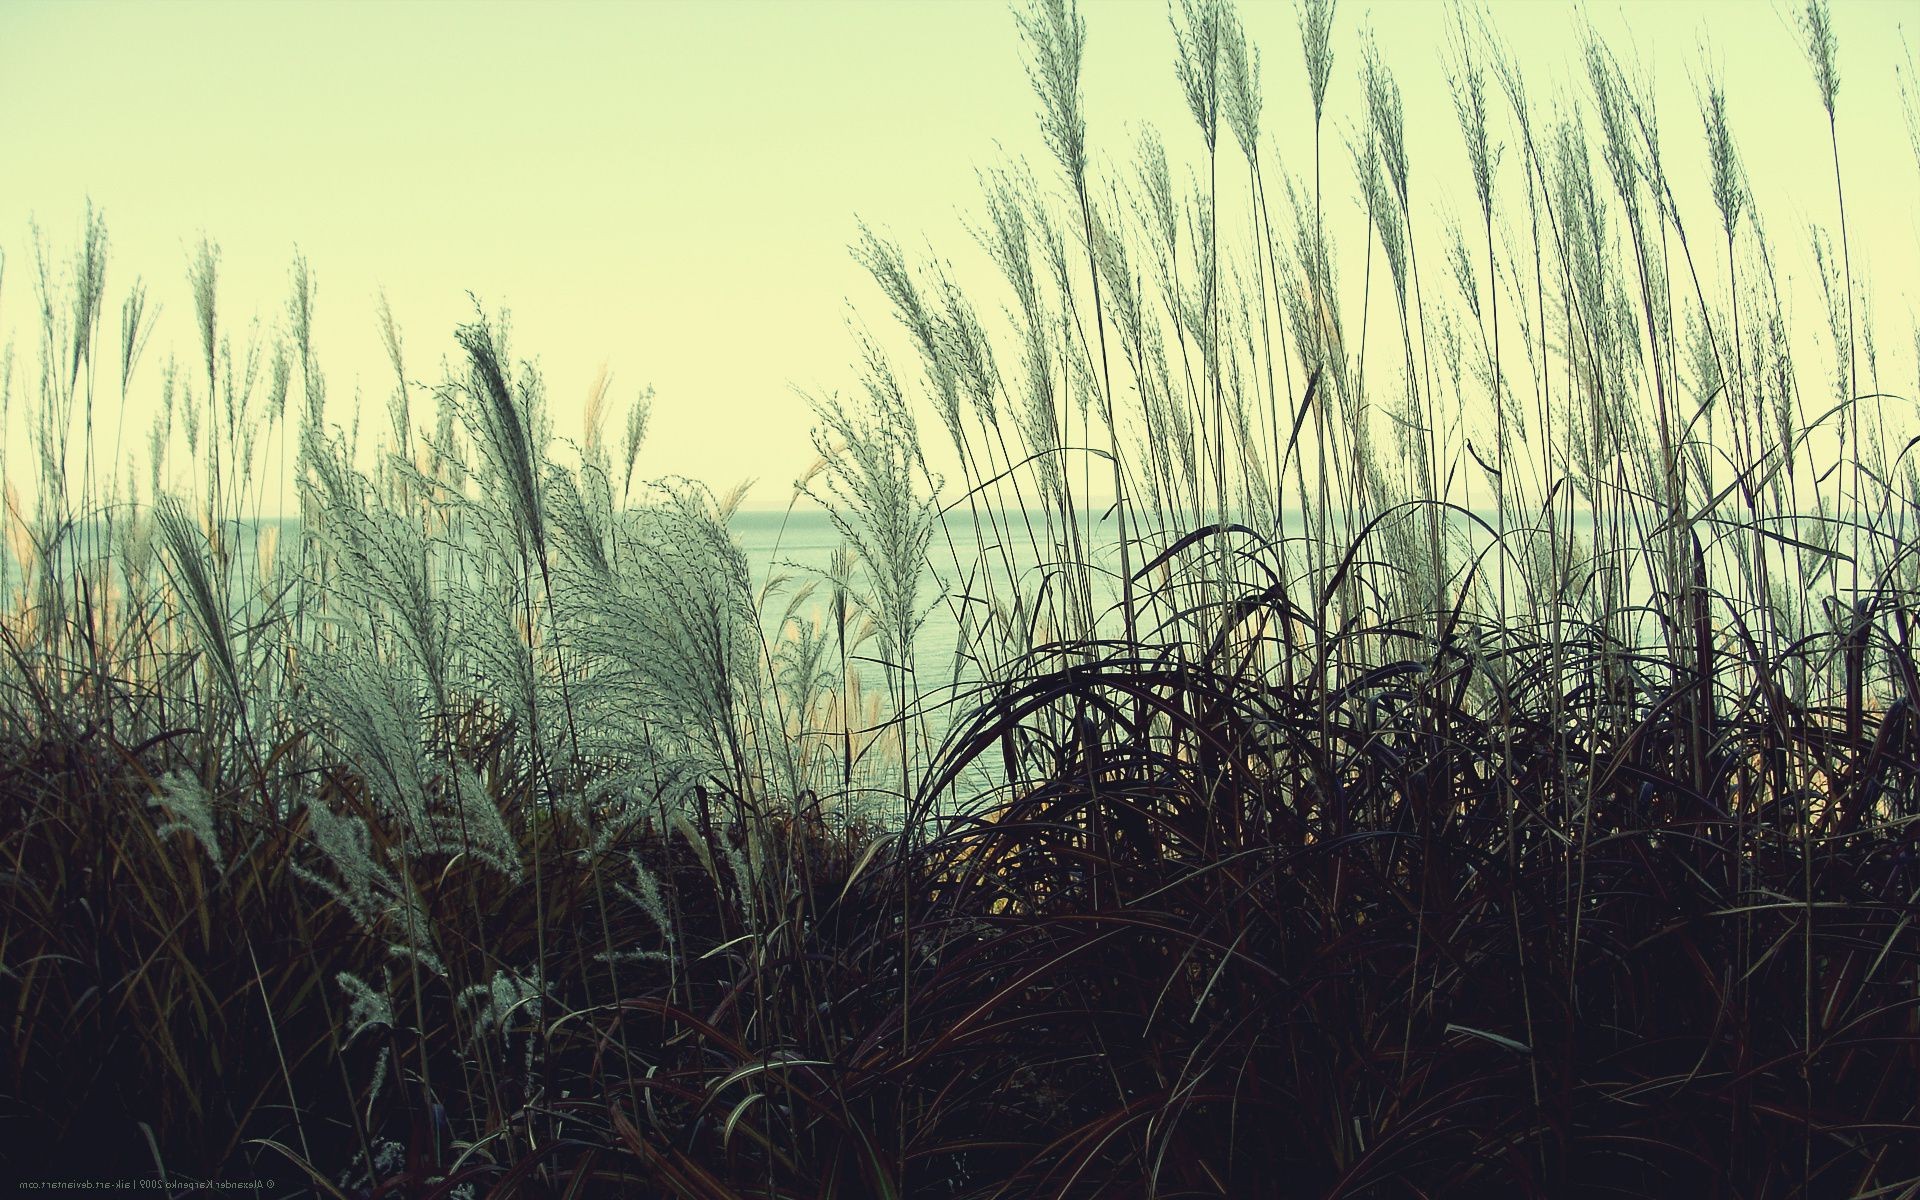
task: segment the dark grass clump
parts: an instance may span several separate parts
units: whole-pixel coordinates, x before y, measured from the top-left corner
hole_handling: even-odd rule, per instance
[[[595,1145],[608,1114],[579,1126],[583,1098],[602,1099],[637,1061],[666,1059],[664,1017],[749,987],[766,964],[747,962],[758,878],[729,876],[726,851],[742,843],[744,809],[719,801],[666,829],[644,818],[592,854],[556,826],[533,818],[518,850],[549,864],[543,886],[500,887],[495,872],[454,853],[414,862],[405,883],[419,925],[433,929],[433,949],[383,942],[355,909],[369,891],[325,885],[314,868],[315,810],[356,828],[368,862],[383,861],[396,839],[356,774],[333,765],[277,776],[273,791],[311,795],[313,807],[282,816],[245,780],[201,784],[181,755],[190,734],[123,747],[97,731],[35,746],[8,745],[4,835],[8,875],[4,993],[15,1031],[0,1092],[0,1157],[17,1178],[271,1179],[297,1192],[379,1191],[409,1194],[444,1180],[464,1149],[489,1142],[478,1177],[492,1180]],[[845,929],[874,919],[836,901],[869,834],[808,817],[756,823],[791,875],[795,908],[828,913],[826,938],[854,941]],[[468,751],[504,762],[518,757],[509,734],[469,742]],[[544,992],[506,965],[536,961],[543,940],[548,979]],[[625,978],[618,1004],[605,999],[608,978]],[[626,867],[621,881],[596,877],[617,861]],[[627,1008],[611,1035],[598,1022]],[[171,820],[191,804],[207,819]]]
[[[1909,831],[1918,747],[1906,698],[1849,735],[1838,713],[1728,709],[1698,788],[1682,696],[1700,682],[1627,671],[1622,696],[1544,696],[1531,684],[1478,703],[1492,670],[1526,679],[1524,650],[1477,662],[1451,638],[1427,656],[1386,663],[1320,702],[1311,690],[1267,685],[1221,664],[1113,647],[1081,666],[1036,671],[957,730],[939,765],[949,773],[1012,742],[1049,764],[1045,781],[995,810],[950,826],[889,864],[910,897],[909,920],[816,950],[840,956],[817,1023],[769,1045],[726,989],[692,1012],[641,1002],[685,1039],[671,1067],[610,1106],[653,1118],[610,1140],[673,1195],[1183,1196],[1264,1194],[1275,1179],[1311,1196],[1861,1195],[1875,1182],[1920,1177],[1913,898],[1920,881]],[[1603,677],[1607,649],[1597,641],[1569,666]],[[1814,786],[1794,783],[1786,763],[1806,764]],[[1499,715],[1560,710],[1559,723]]]
[[[608,443],[603,377],[576,443],[557,436],[542,379],[479,314],[439,385],[412,380],[390,312],[379,323],[394,372],[390,440],[328,426],[310,271],[297,261],[285,327],[235,351],[210,243],[191,266],[193,365],[166,367],[145,503],[91,469],[95,395],[128,397],[153,311],[134,289],[117,363],[93,351],[104,306],[106,226],[91,212],[68,279],[41,247],[30,504],[0,455],[10,554],[0,561],[0,1166],[21,1177],[273,1182],[278,1196],[752,1198],[1719,1196],[1779,1200],[1920,1196],[1920,664],[1912,655],[1920,469],[1877,381],[1880,358],[1844,226],[1837,36],[1820,0],[1798,22],[1829,132],[1838,238],[1812,236],[1829,362],[1812,369],[1732,133],[1737,106],[1710,68],[1699,99],[1717,236],[1689,242],[1645,79],[1589,35],[1580,92],[1543,119],[1490,28],[1459,13],[1448,52],[1477,218],[1437,247],[1423,211],[1429,155],[1409,152],[1400,87],[1370,39],[1357,56],[1366,123],[1348,131],[1365,255],[1336,253],[1319,152],[1331,75],[1349,43],[1332,2],[1298,11],[1315,142],[1311,186],[1263,151],[1261,61],[1230,5],[1184,0],[1172,15],[1178,78],[1205,160],[1182,173],[1150,130],[1132,172],[1106,178],[1080,97],[1087,28],[1072,3],[1043,0],[1019,20],[1057,188],[1018,163],[988,173],[979,239],[1001,297],[863,227],[857,250],[901,328],[862,336],[859,398],[817,400],[819,461],[798,484],[841,538],[828,564],[750,563],[729,526],[741,497],[637,474],[651,391]],[[957,456],[957,481],[935,472],[919,434],[929,406]],[[952,661],[931,664],[922,638],[937,621],[955,636]]]
[[[1541,695],[1536,648],[1479,649],[1456,627],[1438,647],[1394,629],[1348,635],[1425,653],[1381,664],[1322,698],[1202,656],[1113,645],[1065,667],[1045,655],[957,726],[931,769],[926,797],[974,760],[1015,761],[1040,781],[999,806],[899,845],[802,814],[775,822],[713,792],[671,833],[644,821],[618,840],[641,871],[603,913],[589,870],[551,867],[544,890],[549,993],[488,972],[534,955],[529,887],[505,889],[456,860],[416,863],[417,900],[444,962],[382,948],[296,876],[308,819],[279,816],[236,781],[192,782],[184,737],[127,747],[97,735],[9,750],[8,1009],[17,1015],[4,1127],[16,1170],[86,1163],[106,1176],[165,1166],[188,1178],[266,1174],[309,1188],[304,1168],[390,1146],[366,1181],[379,1194],[652,1192],[691,1196],[1245,1195],[1280,1177],[1307,1195],[1860,1195],[1862,1181],[1920,1177],[1917,1078],[1914,805],[1920,746],[1910,694],[1861,720],[1725,697],[1708,762],[1696,764],[1685,696],[1701,683],[1629,664],[1599,641],[1556,651],[1612,691]],[[304,780],[381,837],[360,781],[335,768]],[[196,832],[146,800],[195,788],[212,818]],[[618,997],[593,994],[606,944],[651,948],[624,964]],[[724,865],[757,826],[768,852],[739,878]],[[578,862],[580,847],[544,832],[547,863]],[[511,741],[468,732],[475,750],[511,762]],[[194,838],[245,848],[216,869]],[[342,989],[341,971],[386,986]]]

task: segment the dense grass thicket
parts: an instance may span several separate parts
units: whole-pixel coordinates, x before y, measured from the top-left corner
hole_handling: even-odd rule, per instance
[[[384,306],[378,318],[394,371],[385,430],[330,425],[313,273],[298,261],[284,315],[267,330],[233,328],[209,245],[188,273],[195,341],[153,368],[144,290],[112,309],[99,216],[70,257],[45,249],[3,278],[35,325],[1,377],[31,436],[6,448],[9,544],[0,626],[0,1161],[20,1176],[276,1180],[281,1195],[807,1197],[1555,1196],[1900,1197],[1920,1196],[1920,592],[1912,399],[1886,393],[1846,225],[1841,129],[1887,115],[1849,112],[1823,0],[1796,13],[1829,142],[1808,147],[1818,280],[1787,279],[1739,162],[1739,104],[1704,70],[1695,111],[1659,113],[1642,74],[1589,34],[1579,77],[1543,91],[1469,10],[1448,53],[1459,143],[1409,154],[1393,70],[1326,0],[1301,0],[1301,54],[1255,55],[1225,0],[1182,0],[1172,11],[1174,62],[1194,127],[1141,134],[1134,160],[1105,172],[1090,164],[1079,80],[1087,27],[1068,0],[1041,0],[1018,18],[1051,164],[988,170],[974,231],[999,277],[988,288],[863,227],[855,251],[877,285],[854,396],[818,400],[817,462],[796,489],[845,539],[829,570],[755,573],[727,527],[736,500],[637,470],[649,409],[595,391],[580,441],[556,437],[539,375],[511,354],[505,320],[475,315],[426,386]],[[1421,170],[1444,153],[1468,164],[1475,204],[1429,244]],[[144,474],[95,454],[95,426],[155,410]],[[1271,121],[1311,122],[1325,159],[1276,163]],[[932,619],[958,629],[958,661],[929,665],[914,649]],[[1359,203],[1366,244],[1332,245],[1326,210]],[[1361,73],[1365,111],[1325,111],[1334,72]],[[1683,212],[1668,182],[1704,177],[1713,207]],[[959,476],[929,467],[931,440],[950,442]],[[288,488],[299,520],[268,522]]]

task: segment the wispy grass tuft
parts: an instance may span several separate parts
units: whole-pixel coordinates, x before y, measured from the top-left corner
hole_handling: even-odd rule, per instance
[[[1663,138],[1650,75],[1586,29],[1574,88],[1542,106],[1478,9],[1456,10],[1445,49],[1448,96],[1413,96],[1364,31],[1350,61],[1332,0],[1297,4],[1303,89],[1287,100],[1227,0],[1172,5],[1172,75],[1195,128],[1135,135],[1136,160],[1110,167],[1089,152],[1088,22],[1068,0],[1038,0],[1015,20],[1056,184],[1014,160],[981,171],[982,280],[862,224],[852,251],[875,285],[848,392],[814,400],[814,452],[781,521],[817,520],[835,545],[753,560],[737,538],[743,499],[648,467],[649,388],[624,411],[605,368],[559,437],[541,374],[511,351],[504,317],[460,326],[437,384],[383,296],[373,318],[392,373],[386,432],[327,406],[313,270],[295,259],[288,302],[266,325],[236,322],[209,239],[188,258],[187,349],[141,376],[161,302],[136,282],[111,342],[106,223],[89,208],[70,256],[35,240],[31,367],[0,352],[0,422],[18,401],[28,440],[0,457],[9,551],[0,572],[0,1002],[13,1030],[0,1080],[0,1158],[26,1172],[271,1180],[278,1195],[909,1197],[1316,1196],[1910,1196],[1920,1175],[1916,814],[1915,467],[1892,337],[1850,267],[1832,14],[1814,0],[1795,19],[1828,127],[1837,223],[1792,233],[1815,263],[1804,284],[1772,235],[1782,205],[1741,167],[1741,98],[1708,66],[1695,92],[1702,140]],[[143,501],[90,431],[115,389],[157,398]],[[1313,181],[1272,153],[1271,128],[1312,117]],[[1410,110],[1447,104],[1451,150],[1410,143]],[[1429,215],[1450,170],[1472,186],[1462,211]],[[1357,205],[1365,238],[1333,237],[1328,202]],[[933,470],[923,428],[952,443],[958,478]],[[1346,139],[1341,171],[1321,171],[1327,120]],[[1341,61],[1359,107],[1329,113]],[[1833,358],[1802,358],[1807,312]]]

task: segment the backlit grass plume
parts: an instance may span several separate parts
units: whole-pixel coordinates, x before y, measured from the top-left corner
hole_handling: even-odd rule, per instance
[[[650,387],[624,410],[603,366],[575,423],[493,318],[453,329],[437,384],[408,374],[436,348],[375,305],[389,429],[329,401],[316,271],[296,258],[285,305],[249,327],[205,237],[179,280],[182,347],[149,354],[164,285],[111,285],[105,219],[89,208],[68,256],[35,232],[26,352],[0,351],[0,413],[27,436],[0,456],[8,549],[0,575],[0,1002],[11,1031],[0,1079],[0,1159],[28,1176],[270,1182],[279,1196],[826,1198],[1591,1196],[1902,1197],[1920,1192],[1920,846],[1915,443],[1903,336],[1854,269],[1843,170],[1876,164],[1872,115],[1842,106],[1835,14],[1811,0],[1788,22],[1829,129],[1811,202],[1776,194],[1746,168],[1739,75],[1706,63],[1678,126],[1644,65],[1581,28],[1569,80],[1534,78],[1478,8],[1450,14],[1437,95],[1330,0],[1295,4],[1301,58],[1266,57],[1228,0],[1177,0],[1166,45],[1179,128],[1133,130],[1087,104],[1101,21],[1067,0],[1018,6],[1006,50],[1025,64],[1046,163],[990,162],[969,223],[983,269],[852,223],[862,281],[847,388],[813,399],[812,462],[774,513],[652,465]],[[146,396],[145,470],[95,454],[95,436]],[[1273,138],[1312,121],[1312,178]],[[1444,141],[1414,143],[1431,108]]]

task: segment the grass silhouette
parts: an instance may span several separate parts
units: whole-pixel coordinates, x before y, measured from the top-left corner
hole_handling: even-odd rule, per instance
[[[1342,255],[1323,217],[1334,174],[1319,155],[1340,17],[1318,0],[1299,12],[1316,151],[1310,185],[1263,155],[1261,59],[1223,0],[1184,0],[1172,13],[1177,76],[1206,159],[1179,171],[1156,131],[1115,175],[1090,164],[1080,83],[1088,27],[1072,3],[1039,0],[1018,17],[1057,189],[1017,162],[986,173],[979,239],[997,277],[978,287],[863,225],[855,251],[898,330],[862,336],[855,397],[816,397],[818,459],[794,497],[825,509],[842,544],[827,570],[754,577],[728,526],[740,498],[635,473],[653,396],[637,397],[612,443],[603,380],[579,444],[555,438],[540,375],[515,356],[507,322],[476,311],[439,383],[413,381],[390,313],[378,317],[396,382],[380,452],[327,425],[312,272],[297,261],[283,328],[235,348],[209,243],[191,261],[195,357],[164,367],[145,504],[90,461],[94,413],[123,418],[152,321],[142,288],[122,306],[118,360],[104,356],[106,225],[92,212],[70,268],[38,254],[40,369],[29,394],[32,503],[7,479],[10,554],[0,628],[0,999],[10,1017],[0,1141],[21,1176],[165,1177],[181,1192],[224,1177],[325,1196],[1592,1196],[1905,1197],[1920,1191],[1920,883],[1913,447],[1857,373],[1869,337],[1845,226],[1837,48],[1825,4],[1810,0],[1798,25],[1829,128],[1838,245],[1815,236],[1833,372],[1801,385],[1783,279],[1738,157],[1735,107],[1711,71],[1698,91],[1712,234],[1676,204],[1650,87],[1588,34],[1581,103],[1542,114],[1491,26],[1462,9],[1446,53],[1477,220],[1428,245],[1398,83],[1369,40],[1358,55],[1366,110],[1344,136],[1368,245]],[[957,663],[935,673],[915,649],[930,620],[957,630]],[[261,520],[291,443],[299,521]],[[931,410],[961,478],[934,474],[918,422]],[[1376,240],[1392,325],[1369,324]],[[1361,259],[1360,311],[1337,276]]]

